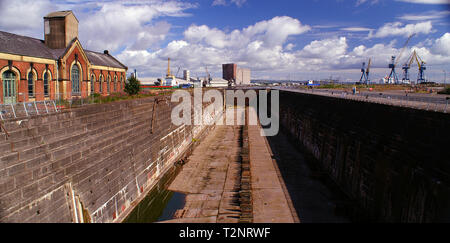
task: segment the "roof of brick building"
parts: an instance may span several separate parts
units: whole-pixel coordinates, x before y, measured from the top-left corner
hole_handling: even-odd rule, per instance
[[[25,56],[43,58],[57,60],[61,58],[65,54],[67,49],[52,49],[46,46],[43,40],[37,39],[35,38],[18,35],[11,33],[0,31],[0,53],[4,53]],[[107,54],[84,50],[90,62],[94,65],[110,67],[117,68],[128,68],[121,63],[111,55]]]
[[[87,50],[85,50],[85,52],[90,62],[94,65],[111,67],[118,68],[126,68],[126,66],[125,66],[109,54],[100,53]]]
[[[36,38],[27,37],[5,32],[0,31],[0,52],[3,53],[13,54],[33,57],[37,57],[51,59],[58,59],[54,55],[53,50],[49,48],[45,45],[43,40],[35,39]]]
[[[78,21],[78,20],[71,10],[67,10],[65,11],[58,11],[47,14],[44,18],[44,19],[55,18],[63,18],[71,14],[74,16],[77,21]]]

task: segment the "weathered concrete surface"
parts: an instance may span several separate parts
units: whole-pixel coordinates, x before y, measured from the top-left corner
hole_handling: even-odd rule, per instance
[[[260,135],[260,126],[249,126],[248,129],[250,157],[250,165],[252,177],[253,212],[254,223],[292,223],[296,222],[297,215],[291,209],[282,184],[279,179],[276,166],[273,161],[271,152],[266,143],[266,138]]]

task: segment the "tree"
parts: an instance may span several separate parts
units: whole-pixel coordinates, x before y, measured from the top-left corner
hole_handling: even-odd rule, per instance
[[[125,85],[124,91],[130,95],[136,95],[140,92],[141,88],[140,81],[138,80],[133,76],[132,75],[129,79],[128,77],[128,81]]]

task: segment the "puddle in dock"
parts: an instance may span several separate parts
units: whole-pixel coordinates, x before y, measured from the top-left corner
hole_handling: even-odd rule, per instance
[[[169,191],[168,188],[172,182],[179,173],[181,169],[179,168],[174,168],[169,170],[166,174],[148,194],[135,208],[125,220],[123,223],[152,223],[174,219],[173,218],[176,211],[184,207],[186,195],[178,192]]]

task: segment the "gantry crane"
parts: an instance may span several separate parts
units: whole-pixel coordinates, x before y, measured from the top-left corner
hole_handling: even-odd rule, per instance
[[[416,53],[416,61],[418,65],[419,70],[417,83],[419,84],[420,83],[426,82],[424,72],[426,69],[425,63]]]
[[[410,67],[414,59],[411,57],[416,53],[414,52],[408,60],[403,66],[402,68],[403,70],[403,74],[404,74],[403,76],[402,83],[410,83],[409,72]]]
[[[391,57],[392,62],[393,63],[389,64],[389,69],[390,67],[391,71],[388,78],[388,82],[390,82],[392,79],[395,84],[399,84],[398,76],[397,75],[395,69],[403,54],[408,44],[412,38],[416,34],[411,34],[405,43],[398,57],[394,56]]]
[[[366,71],[365,67],[366,63],[364,61],[362,64],[361,73],[362,73],[359,83],[366,83],[367,81]]]
[[[369,77],[370,71],[371,62],[371,58],[370,57],[369,62],[366,70],[365,65],[367,63],[363,62],[361,70],[362,74],[361,78],[360,79],[360,83],[365,83],[363,84],[369,85],[370,81]]]
[[[418,55],[416,51],[417,50],[414,50],[410,57],[404,65],[403,67],[404,73],[404,77],[402,81],[405,83],[410,83],[409,72],[409,70],[411,66],[414,61],[417,63],[418,67],[418,77],[417,82],[418,84],[424,82],[425,82],[424,73],[424,72],[426,69],[425,64],[426,64]]]

